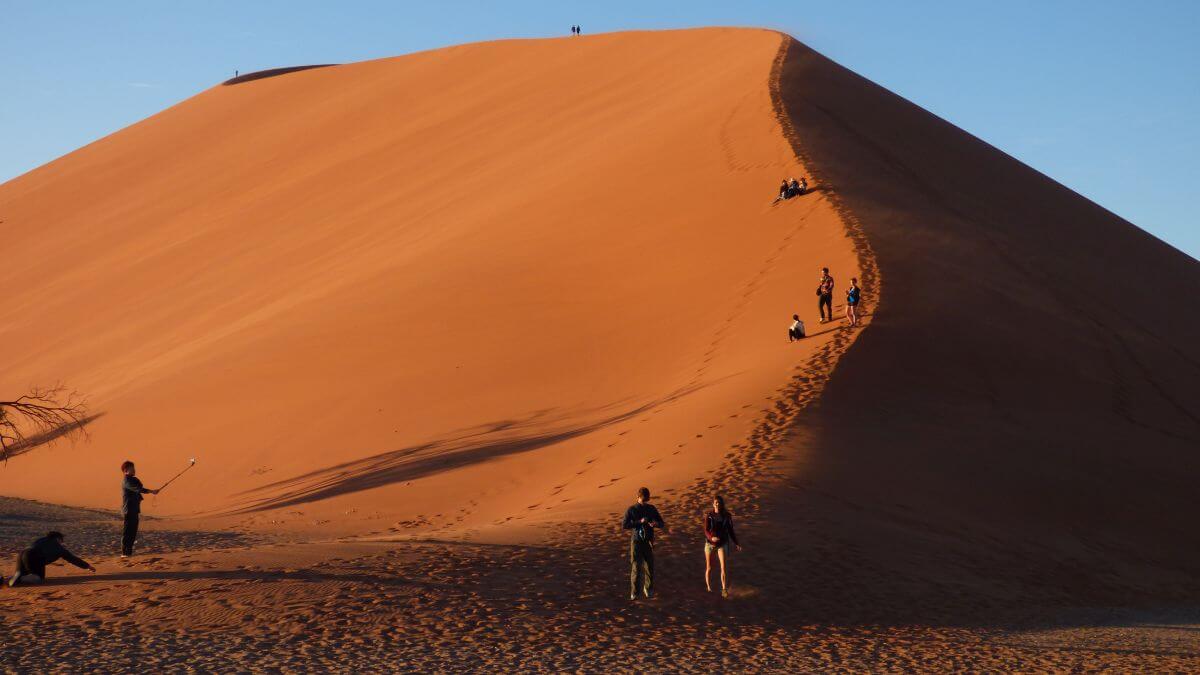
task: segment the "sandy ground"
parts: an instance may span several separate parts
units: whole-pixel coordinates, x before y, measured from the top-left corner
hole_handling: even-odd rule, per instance
[[[1192,526],[1200,433],[1200,326],[1192,314],[1163,312],[1156,295],[1130,293],[1128,277],[1197,297],[1197,263],[1001,153],[774,32],[716,29],[467,45],[394,59],[300,70],[230,82],[1,186],[9,259],[0,283],[27,283],[0,329],[0,386],[63,380],[91,395],[90,440],[21,453],[0,471],[0,523],[7,559],[44,530],[58,528],[99,573],[56,567],[47,586],[0,591],[3,661],[7,670],[336,671],[1188,671],[1200,669],[1200,537]],[[616,523],[639,485],[648,485],[672,530],[657,544],[659,598],[628,601],[627,537]],[[117,463],[132,456],[151,487],[195,456],[198,468],[148,504],[139,557],[115,559]],[[699,519],[714,492],[726,496],[746,550],[733,556],[730,599],[703,592]],[[864,283],[866,326],[816,323],[813,288],[820,265],[832,266],[841,293],[851,275]],[[813,194],[773,206],[771,194],[783,175],[809,175]],[[789,345],[783,333],[793,312],[807,321],[811,338]],[[1138,323],[1126,309],[1141,302],[1168,325]]]
[[[59,565],[46,586],[0,590],[0,624],[4,627],[3,664],[7,670],[75,671],[82,663],[106,672],[150,667],[168,672],[362,670],[445,672],[516,670],[591,672],[821,671],[826,672],[996,671],[1183,672],[1200,668],[1200,611],[1022,607],[958,615],[958,621],[937,624],[883,618],[886,608],[829,606],[818,592],[808,598],[775,592],[802,571],[769,565],[751,548],[734,558],[734,591],[726,601],[701,589],[697,554],[688,537],[667,537],[659,543],[659,598],[632,603],[623,597],[627,581],[622,535],[600,528],[591,547],[478,545],[441,542],[310,542],[212,548],[211,535],[153,530],[143,537],[148,552],[129,563],[104,554],[91,559],[96,575]],[[6,502],[4,515],[34,528],[63,522],[87,523],[90,513],[69,514],[29,502]],[[84,528],[76,539],[80,552],[111,547],[112,533]]]

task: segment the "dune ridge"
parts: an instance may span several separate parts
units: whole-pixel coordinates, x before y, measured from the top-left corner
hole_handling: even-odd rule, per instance
[[[594,671],[1190,671],[1198,668],[1194,510],[1198,325],[1144,287],[1169,287],[1190,298],[1200,283],[1196,262],[935,116],[773,31],[710,29],[472,45],[219,87],[0,187],[16,255],[0,279],[35,279],[0,329],[3,383],[62,371],[94,389],[99,411],[89,446],[26,451],[0,477],[0,493],[88,506],[110,504],[112,486],[97,478],[134,450],[145,475],[168,473],[182,449],[206,448],[193,480],[151,504],[145,557],[128,564],[107,557],[100,513],[0,500],[0,529],[21,535],[72,520],[103,570],[4,599],[0,621],[34,629],[10,632],[5,665],[26,670],[48,662],[99,663],[88,639],[101,634],[152,667]],[[627,540],[616,521],[640,484],[650,485],[671,529],[656,543],[658,599],[628,603]],[[717,491],[733,509],[745,550],[733,556],[731,598],[703,591],[698,517]],[[841,293],[851,275],[863,281],[868,326],[858,332],[814,323],[816,269],[832,267]],[[784,175],[809,175],[813,194],[771,207],[773,188]],[[788,345],[783,333],[792,312],[809,322],[810,339]],[[180,143],[191,143],[188,164],[171,161]],[[1130,306],[1161,317],[1162,326],[1139,320]]]

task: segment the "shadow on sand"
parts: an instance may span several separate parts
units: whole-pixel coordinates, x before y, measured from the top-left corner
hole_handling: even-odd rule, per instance
[[[681,389],[666,396],[620,412],[604,415],[604,411],[615,407],[551,417],[551,411],[539,411],[522,420],[504,420],[483,425],[443,438],[328,467],[241,493],[251,501],[230,513],[246,513],[296,505],[415,479],[476,464],[501,457],[528,452],[585,435],[628,420],[638,415],[691,394],[708,385],[699,385]],[[590,423],[571,424],[569,420],[587,417],[590,413],[604,416]]]
[[[222,86],[228,86],[240,84],[256,80],[264,79],[306,70],[313,69],[331,67],[340,64],[316,64],[309,65],[286,67],[257,71],[240,75],[222,82]]]

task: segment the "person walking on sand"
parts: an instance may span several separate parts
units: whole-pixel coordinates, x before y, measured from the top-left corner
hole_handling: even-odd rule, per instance
[[[805,331],[803,322],[799,318],[799,316],[794,314],[793,317],[793,322],[788,331],[789,342],[796,341],[805,338]]]
[[[834,279],[829,273],[829,268],[822,268],[822,273],[816,293],[819,299],[818,303],[820,316],[820,323],[824,323],[833,320],[832,305],[832,300],[834,288]],[[828,319],[826,311],[828,308]]]
[[[636,601],[640,589],[646,598],[653,598],[653,581],[654,567],[653,544],[655,527],[666,530],[665,524],[656,507],[649,503],[650,495],[648,488],[642,486],[637,492],[637,502],[628,508],[623,519],[623,530],[631,530],[630,558],[631,568],[630,582],[631,586],[630,599]]]
[[[122,487],[122,513],[124,522],[121,542],[122,546],[121,558],[126,558],[132,555],[139,527],[140,507],[144,494],[158,494],[158,490],[146,489],[136,475],[135,463],[127,460],[121,464],[121,470],[124,476]]]
[[[856,277],[850,280],[850,287],[847,292],[846,309],[846,316],[850,327],[858,326],[859,320],[857,309],[861,298],[861,290],[858,285]]]
[[[713,497],[712,510],[706,514],[703,524],[705,537],[705,582],[707,591],[712,592],[710,579],[714,556],[719,560],[721,591],[722,597],[728,597],[727,566],[727,558],[730,554],[731,545],[739,551],[741,550],[734,530],[732,517],[726,509],[723,498],[719,495]]]
[[[63,546],[64,535],[57,531],[49,531],[47,535],[35,541],[32,546],[18,555],[16,571],[8,581],[9,587],[14,587],[20,583],[31,584],[38,584],[46,579],[46,567],[62,558],[77,567],[95,572],[95,567],[76,556]]]

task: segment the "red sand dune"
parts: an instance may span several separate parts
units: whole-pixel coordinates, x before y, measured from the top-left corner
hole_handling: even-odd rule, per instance
[[[5,494],[87,506],[113,506],[120,460],[132,457],[151,486],[198,456],[198,468],[152,503],[151,513],[179,515],[284,506],[304,517],[277,513],[258,518],[332,532],[379,531],[397,521],[416,520],[486,534],[497,525],[590,518],[621,508],[639,485],[679,489],[716,466],[753,427],[760,404],[835,334],[817,330],[814,290],[820,265],[830,265],[843,284],[858,273],[858,258],[829,202],[821,194],[771,207],[780,177],[802,173],[776,117],[768,82],[779,48],[779,35],[760,31],[697,31],[465,45],[393,59],[313,69],[213,89],[2,186],[9,258],[2,281],[17,289],[0,356],[6,390],[63,380],[87,395],[101,418],[90,425],[91,443],[28,453],[3,474]],[[816,337],[800,346],[786,343],[786,328],[794,312],[802,312]]]
[[[372,62],[309,69],[213,89],[1,186],[8,309],[0,329],[0,394],[62,379],[91,397],[90,443],[34,449],[0,469],[0,494],[75,505],[115,507],[118,462],[133,457],[152,486],[198,456],[197,468],[147,507],[150,514],[203,518],[178,523],[322,537],[342,534],[555,544],[520,556],[567,556],[573,580],[623,592],[613,520],[640,484],[652,487],[684,543],[664,549],[682,632],[716,619],[688,591],[700,550],[690,520],[714,490],[726,493],[751,545],[737,564],[752,603],[736,607],[738,626],[917,621],[942,627],[987,622],[1001,609],[1195,605],[1200,539],[1190,517],[1200,510],[1200,321],[1187,311],[1200,290],[1198,262],[962,131],[772,31],[715,29],[473,44]],[[817,325],[814,291],[819,266],[831,266],[841,289],[852,275],[865,281],[868,324],[861,332]],[[590,585],[538,628],[599,630],[609,608]],[[906,667],[1029,667],[1019,646],[996,661],[921,661],[923,635],[905,637]],[[809,175],[816,192],[774,207],[769,204],[783,175]],[[815,336],[788,345],[784,328],[797,311]],[[452,573],[489,581],[494,559],[474,567],[456,557]],[[1078,666],[1080,653],[1066,647],[1034,667]],[[743,662],[834,667],[824,646],[817,660]],[[930,649],[955,651],[956,633],[938,633]],[[661,655],[688,648],[663,638]]]

